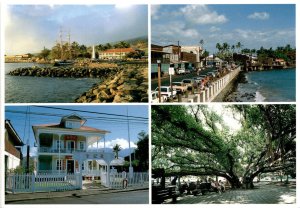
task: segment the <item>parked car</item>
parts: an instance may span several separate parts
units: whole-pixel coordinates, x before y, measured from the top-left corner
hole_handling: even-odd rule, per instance
[[[186,72],[185,68],[180,68],[177,70],[177,74],[185,74]]]
[[[189,90],[192,89],[192,88],[194,84],[194,80],[192,79],[183,79],[182,81],[185,86],[187,86],[188,91]]]
[[[216,74],[213,72],[208,72],[207,74],[212,77],[216,77]]]
[[[199,75],[198,77],[205,79],[207,78],[207,75]]]
[[[200,82],[205,78],[201,77],[193,77],[194,82],[198,83],[202,83]]]
[[[173,89],[173,92],[172,94],[171,87],[169,86],[162,86],[160,87],[161,95],[167,97],[165,98],[170,99],[172,96],[173,93],[173,99],[175,96],[176,98],[177,91]],[[155,92],[158,92],[159,88],[157,87],[155,90]]]
[[[185,69],[185,74],[189,74],[193,72],[192,71],[191,69]]]
[[[187,69],[191,72],[195,72],[196,70],[196,68],[192,66],[188,66],[188,68]]]
[[[151,94],[152,98],[151,102],[154,103],[159,103],[159,100],[158,91],[152,91]],[[161,102],[163,102],[167,101],[167,97],[165,95],[161,95]]]
[[[173,90],[176,90],[177,92],[184,93],[186,90],[187,92],[187,86],[183,84],[185,83],[181,82],[172,82],[172,86]]]

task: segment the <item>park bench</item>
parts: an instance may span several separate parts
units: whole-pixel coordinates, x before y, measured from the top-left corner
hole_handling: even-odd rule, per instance
[[[194,182],[193,182],[189,184],[189,191],[195,196],[201,193],[203,195],[205,195],[205,193],[210,192],[218,192],[218,189],[215,188],[211,186],[211,183],[203,183],[197,184]]]
[[[160,181],[159,185],[152,185],[152,203],[155,204],[163,203],[166,199],[172,199],[173,202],[176,202],[177,198],[179,195],[176,190],[176,185],[170,185],[166,186],[165,177],[165,173],[164,169],[153,169],[152,172],[152,178],[160,179]]]
[[[167,199],[172,199],[172,202],[176,202],[177,198],[179,195],[176,191],[176,186],[168,186],[164,188],[163,188],[159,186],[152,186],[152,203],[154,204],[158,204],[162,203]]]

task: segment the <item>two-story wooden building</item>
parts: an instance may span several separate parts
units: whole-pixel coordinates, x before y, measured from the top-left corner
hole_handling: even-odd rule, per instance
[[[126,58],[127,54],[129,54],[131,52],[135,52],[135,50],[131,48],[116,48],[112,49],[108,49],[104,51],[99,52],[99,59],[104,60],[121,60]]]
[[[85,125],[86,120],[76,114],[72,114],[67,116],[62,117],[60,123],[54,124],[36,125],[32,127],[33,129],[38,150],[37,151],[37,173],[76,173],[81,172],[87,175],[93,170],[100,170],[96,159],[92,160],[89,154],[102,151],[98,146],[99,141],[103,138],[105,142],[105,135],[111,132],[86,126]],[[74,157],[76,153],[85,153],[89,159],[79,163]]]

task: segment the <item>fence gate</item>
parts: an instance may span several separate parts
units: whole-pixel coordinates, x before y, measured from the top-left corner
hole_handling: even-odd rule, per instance
[[[129,175],[129,173],[126,174],[127,178],[127,182],[128,182],[127,186],[130,187],[134,187],[147,185],[148,187],[149,181],[149,174],[146,172],[137,172],[133,173],[132,177],[128,177]],[[110,182],[109,186],[110,188],[121,189],[123,188],[123,180],[124,182],[123,174],[121,173],[111,173],[110,176]]]
[[[82,178],[81,174],[37,174],[39,175],[29,174],[19,175],[7,175],[6,181],[5,190],[14,193],[28,192],[47,191],[62,191],[80,189],[82,188]]]

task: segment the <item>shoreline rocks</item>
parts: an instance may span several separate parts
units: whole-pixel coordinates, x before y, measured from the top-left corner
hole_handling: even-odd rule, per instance
[[[256,93],[251,91],[246,92],[242,92],[238,90],[238,86],[241,82],[243,84],[248,83],[248,82],[245,75],[246,72],[241,72],[236,79],[232,85],[231,89],[228,92],[224,97],[223,100],[223,102],[254,102],[256,97]]]
[[[26,67],[18,68],[8,73],[8,75],[15,76],[23,76],[44,77],[55,77],[76,78],[81,78],[85,77],[94,78],[105,78],[120,71],[121,69],[120,67],[102,68],[77,67],[70,66],[66,67],[53,67],[55,66],[47,67],[42,67],[34,66],[32,67]]]
[[[80,97],[75,100],[75,102],[80,103],[108,103],[112,102],[117,103],[140,102],[148,102],[148,67],[146,66],[129,65],[125,67],[117,73],[109,77],[99,84],[93,87],[89,90],[81,95]]]

